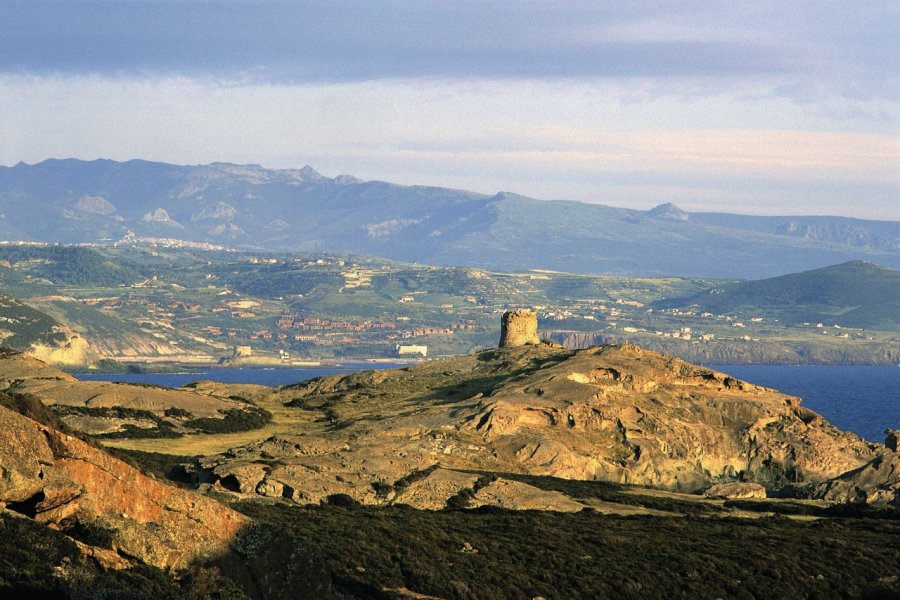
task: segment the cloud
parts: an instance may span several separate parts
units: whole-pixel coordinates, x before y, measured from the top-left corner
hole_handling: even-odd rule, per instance
[[[897,71],[889,51],[898,47],[884,38],[885,50],[862,41],[880,38],[898,11],[889,3],[864,3],[847,12],[810,3],[754,3],[752,9],[707,3],[640,1],[620,3],[575,0],[564,3],[524,0],[443,3],[403,1],[363,2],[144,1],[50,0],[39,2],[13,0],[0,4],[0,70],[8,73],[135,74],[240,77],[259,82],[341,81],[420,77],[455,78],[513,78],[751,76],[788,73],[801,78],[822,76],[821,68],[871,81],[873,72]],[[841,25],[844,37],[834,34]]]
[[[644,207],[667,200],[686,200],[693,209],[783,212],[819,212],[817,206],[839,214],[900,217],[895,202],[899,189],[900,135],[859,131],[858,123],[848,122],[847,131],[830,130],[831,121],[779,99],[746,99],[741,95],[671,95],[652,90],[652,82],[596,84],[578,81],[484,80],[424,80],[252,85],[184,77],[154,78],[0,76],[0,163],[37,162],[49,157],[144,159],[189,164],[225,161],[295,168],[307,163],[330,175],[348,172],[363,178],[467,188],[486,193],[507,190],[538,197],[574,199]],[[847,200],[864,197],[871,199],[869,206]],[[672,197],[659,197],[659,190],[670,190]]]
[[[900,15],[898,3],[751,2],[747,3],[641,0],[627,2],[508,0],[441,3],[403,0],[326,2],[165,0],[7,0],[0,9],[0,163],[35,162],[51,157],[144,159],[193,164],[224,160],[287,168],[309,163],[327,173],[349,172],[367,178],[463,187],[490,193],[501,189],[536,196],[641,205],[675,199],[697,208],[783,212],[795,209],[898,218],[897,144],[900,139],[900,39],[895,34]]]

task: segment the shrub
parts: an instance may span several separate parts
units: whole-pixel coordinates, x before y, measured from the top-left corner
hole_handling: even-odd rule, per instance
[[[194,419],[184,422],[184,426],[199,430],[204,433],[235,433],[260,428],[271,421],[271,413],[259,407],[252,406],[241,409],[235,408],[219,411],[223,418],[212,418],[206,417]]]

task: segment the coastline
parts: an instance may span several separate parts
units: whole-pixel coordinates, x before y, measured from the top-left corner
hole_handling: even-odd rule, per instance
[[[365,370],[368,365],[395,365],[408,366],[422,363],[428,359],[388,358],[319,359],[301,360],[284,360],[273,357],[243,357],[239,359],[218,360],[211,357],[206,358],[182,357],[175,359],[168,357],[118,357],[103,359],[101,366],[96,363],[75,367],[68,365],[61,369],[72,374],[87,373],[170,373],[200,371],[222,369],[295,369],[316,368],[355,369]]]

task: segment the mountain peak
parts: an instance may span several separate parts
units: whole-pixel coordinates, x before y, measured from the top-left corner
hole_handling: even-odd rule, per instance
[[[306,165],[299,170],[299,174],[307,181],[315,181],[324,179],[325,177],[323,176],[310,166]]]
[[[646,212],[647,216],[651,218],[672,220],[679,221],[690,221],[690,215],[672,203],[663,203]]]
[[[363,183],[363,180],[351,175],[345,174],[340,174],[334,178],[334,182],[340,184],[346,185],[353,184],[358,184]]]

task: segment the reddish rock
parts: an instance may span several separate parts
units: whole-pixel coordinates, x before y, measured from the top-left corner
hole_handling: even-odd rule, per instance
[[[234,538],[248,522],[247,518],[211,499],[148,478],[129,465],[74,437],[59,432],[4,408],[0,407],[0,498],[7,508],[30,516],[37,520],[63,529],[73,521],[97,525],[112,531],[113,549],[123,555],[133,557],[160,568],[183,568],[193,562],[225,552]]]

